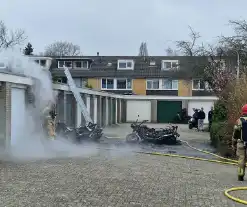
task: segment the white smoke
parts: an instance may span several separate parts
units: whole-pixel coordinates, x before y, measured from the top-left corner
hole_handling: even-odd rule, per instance
[[[9,72],[29,77],[33,79],[32,91],[35,96],[35,104],[31,106],[31,104],[26,107],[26,117],[24,118],[17,115],[13,117],[20,120],[14,120],[20,122],[26,122],[22,125],[24,129],[15,133],[18,137],[15,137],[18,141],[13,144],[8,152],[8,156],[3,157],[14,159],[18,158],[18,160],[51,158],[59,156],[82,156],[91,155],[97,153],[98,151],[96,147],[88,146],[87,147],[77,146],[73,144],[59,140],[47,142],[43,132],[42,123],[42,111],[48,104],[55,103],[56,99],[53,89],[52,79],[49,70],[42,67],[28,57],[21,54],[19,51],[10,49],[0,53],[0,64],[4,63],[7,68],[0,70],[0,72]],[[16,104],[13,101],[12,104]]]

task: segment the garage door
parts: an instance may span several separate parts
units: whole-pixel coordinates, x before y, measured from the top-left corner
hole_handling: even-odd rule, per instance
[[[25,104],[25,90],[21,88],[12,88],[11,93],[11,137],[11,146],[18,144],[23,137],[25,137],[22,133],[26,126],[25,127],[26,122],[25,117],[26,119]]]
[[[208,123],[208,118],[207,116],[209,111],[214,104],[214,102],[212,101],[194,101],[192,100],[188,102],[188,115],[191,115],[192,117],[193,113],[193,108],[201,109],[199,108],[203,107],[204,109],[204,111],[206,115],[205,122],[206,123]]]
[[[136,121],[137,117],[140,121],[144,120],[148,120],[151,121],[151,101],[140,101],[128,100],[127,103],[127,109],[126,113],[127,117],[127,122],[131,122]],[[138,117],[139,114],[139,119]]]
[[[176,115],[176,114],[182,110],[182,101],[157,101],[157,122],[160,123],[168,123],[173,122]]]

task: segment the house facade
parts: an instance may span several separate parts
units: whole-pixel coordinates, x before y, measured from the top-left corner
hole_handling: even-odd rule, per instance
[[[82,87],[86,85],[94,89],[106,91],[121,94],[149,95],[174,96],[213,96],[212,90],[208,90],[208,85],[199,78],[192,77],[192,71],[203,64],[206,65],[209,60],[207,57],[165,56],[142,57],[138,56],[84,56],[80,57],[54,57],[50,68],[53,76],[59,82],[66,83],[66,78],[63,71],[63,65],[71,69],[71,74],[75,81],[78,87]]]
[[[32,56],[31,58],[39,64],[50,70],[55,83],[67,83],[67,79],[64,73],[63,66],[68,67],[77,87],[81,88],[85,87],[117,94],[126,95],[126,101],[123,103],[126,108],[126,121],[132,121],[139,117],[142,119],[147,119],[153,122],[164,123],[171,122],[175,115],[183,108],[187,108],[189,116],[193,112],[193,108],[204,107],[207,114],[216,99],[213,93],[209,88],[207,84],[202,81],[199,76],[194,75],[194,71],[210,63],[210,59],[207,57],[166,56],[152,56],[148,57],[134,56],[98,56],[48,57],[39,57]],[[227,61],[222,61],[222,67],[226,67]]]

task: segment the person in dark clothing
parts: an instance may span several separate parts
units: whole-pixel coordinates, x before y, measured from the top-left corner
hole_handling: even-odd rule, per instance
[[[201,108],[201,109],[198,113],[198,131],[203,131],[204,129],[204,125],[205,113],[203,108]]]
[[[198,109],[193,109],[194,111],[193,118],[196,120],[198,120]]]
[[[208,113],[208,117],[209,127],[209,132],[210,130],[212,125],[213,113],[213,107],[211,107],[211,109]]]

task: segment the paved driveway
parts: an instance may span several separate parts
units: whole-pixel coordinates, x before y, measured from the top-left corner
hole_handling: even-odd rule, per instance
[[[211,163],[175,158],[145,155],[135,154],[126,148],[117,148],[112,151],[108,151],[95,147],[95,152],[90,154],[71,158],[59,158],[43,161],[17,163],[3,162],[0,166],[1,173],[0,198],[0,206],[23,206],[27,207],[50,206],[69,206],[73,207],[80,206],[104,206],[113,207],[138,206],[182,207],[186,206],[191,207],[197,207],[201,206],[206,207],[243,206],[229,200],[223,195],[223,191],[227,188],[235,186],[246,186],[247,182],[240,183],[236,181],[236,168],[231,166],[219,165]],[[206,142],[206,138],[204,133],[194,133],[186,139],[196,142]],[[123,126],[113,130],[112,128],[112,135],[116,131],[121,135],[127,127]],[[247,192],[236,192],[235,195],[242,198],[247,198]],[[181,132],[181,134],[185,134],[190,132]]]

